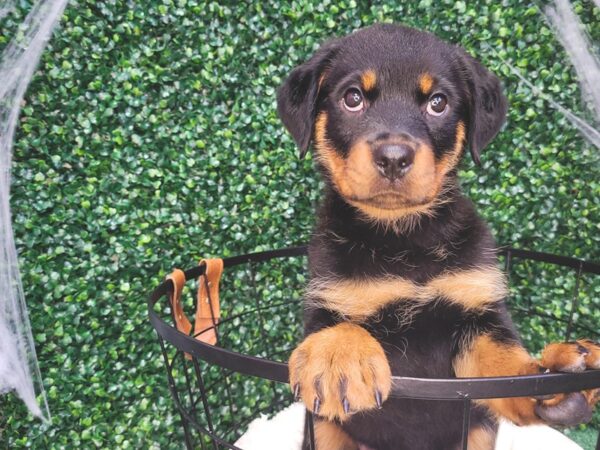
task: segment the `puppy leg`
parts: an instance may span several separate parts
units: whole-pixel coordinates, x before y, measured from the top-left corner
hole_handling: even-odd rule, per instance
[[[289,361],[290,384],[295,395],[303,400],[307,408],[314,413],[331,421],[335,419],[344,420],[355,412],[381,407],[382,402],[387,398],[391,388],[391,371],[382,346],[363,327],[348,323],[342,323],[318,331],[308,336],[293,352]]]
[[[486,377],[537,374],[544,371],[545,367],[529,355],[527,351],[519,344],[513,341],[503,341],[493,338],[487,333],[474,338],[469,346],[460,353],[453,363],[457,377]],[[528,397],[482,400],[481,402],[487,405],[493,413],[506,418],[519,425],[546,422],[552,424],[569,426],[589,421],[592,413],[591,402],[587,398],[593,399],[595,394],[575,392],[569,394],[559,395],[547,400],[538,400]],[[563,353],[551,347],[544,355],[543,362],[555,364],[551,367],[570,368],[582,357],[575,344],[570,344],[569,351],[571,356],[565,359]]]
[[[359,450],[359,446],[337,425],[331,422],[319,420],[316,420],[314,424],[315,430],[315,440],[316,450]]]

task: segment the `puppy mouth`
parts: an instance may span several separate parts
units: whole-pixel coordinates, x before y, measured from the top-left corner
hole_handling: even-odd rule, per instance
[[[367,205],[381,209],[388,210],[395,210],[426,205],[432,201],[428,198],[416,199],[410,199],[398,192],[394,191],[383,191],[367,197],[356,197],[348,199],[352,202]]]

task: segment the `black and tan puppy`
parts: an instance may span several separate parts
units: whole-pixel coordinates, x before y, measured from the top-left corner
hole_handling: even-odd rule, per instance
[[[460,443],[461,417],[454,402],[388,399],[392,375],[440,378],[537,374],[544,366],[553,370],[577,371],[600,366],[600,347],[590,342],[555,344],[547,347],[540,362],[531,357],[520,342],[505,306],[506,286],[504,275],[498,268],[492,235],[471,204],[461,193],[456,176],[458,162],[467,147],[476,163],[483,148],[496,135],[505,119],[507,104],[498,79],[460,48],[442,42],[431,34],[396,25],[376,25],[324,44],[314,56],[293,71],[278,92],[278,112],[303,153],[313,143],[317,163],[327,183],[309,253],[311,279],[305,299],[305,339],[293,353],[289,362],[291,387],[311,411],[318,415],[316,434],[318,450],[369,448],[380,450],[455,449]],[[575,424],[589,419],[596,392],[575,393],[544,401],[529,398],[490,400],[476,404],[470,422],[469,449],[492,449],[499,415],[520,424],[544,422]]]

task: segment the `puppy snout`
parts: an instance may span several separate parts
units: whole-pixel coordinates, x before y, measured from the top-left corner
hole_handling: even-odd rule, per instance
[[[405,144],[383,144],[376,148],[373,155],[373,160],[378,170],[383,176],[391,181],[398,179],[405,175],[410,169],[414,161],[415,151],[412,146]]]

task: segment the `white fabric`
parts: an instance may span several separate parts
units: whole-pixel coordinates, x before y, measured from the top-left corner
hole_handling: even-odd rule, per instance
[[[295,403],[276,414],[271,420],[264,415],[252,421],[246,432],[234,445],[244,450],[300,450],[302,444],[304,424],[304,406],[300,403]],[[520,427],[508,422],[503,421],[500,425],[495,450],[584,450],[561,433],[547,426],[539,425]]]
[[[270,420],[265,414],[251,422],[246,432],[234,445],[245,450],[300,450],[302,445],[304,429],[305,411],[303,404],[299,403],[294,403],[278,413]]]
[[[496,450],[583,450],[582,448],[557,430],[545,425],[534,425],[522,427],[517,426],[507,421],[502,421],[500,426],[496,443]]]

